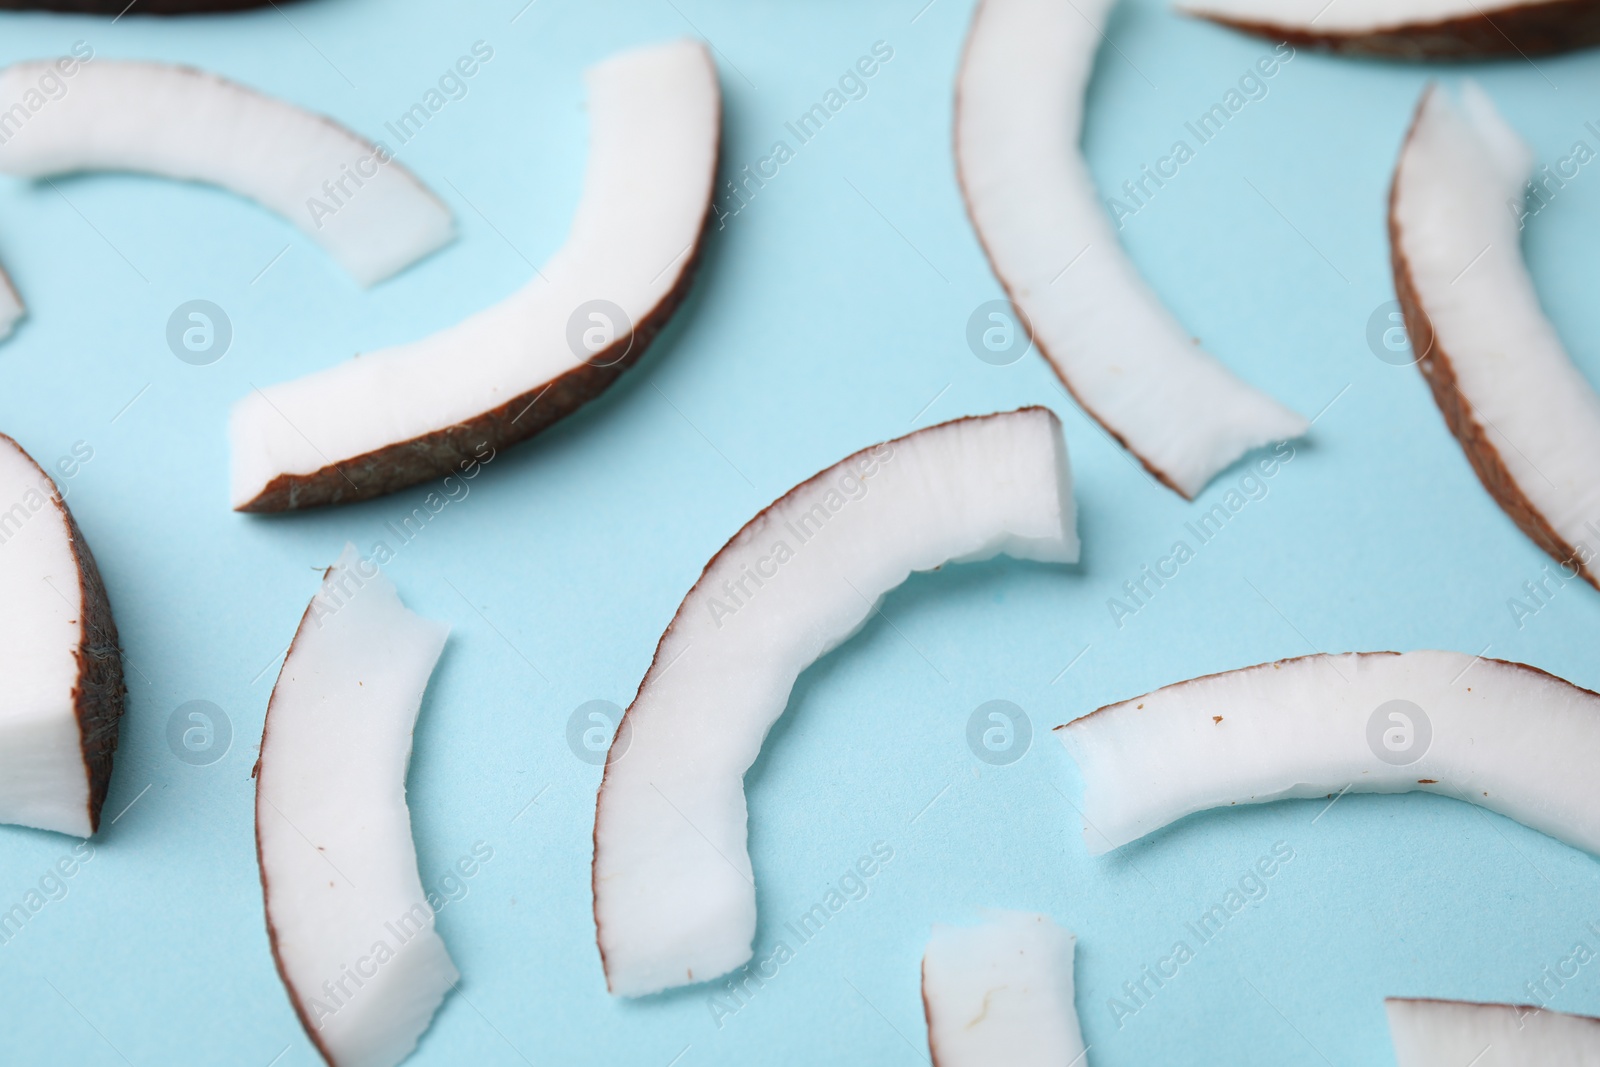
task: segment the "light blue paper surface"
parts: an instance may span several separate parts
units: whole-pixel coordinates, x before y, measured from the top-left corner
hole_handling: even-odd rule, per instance
[[[914,1063],[927,1053],[917,968],[931,922],[972,920],[981,905],[1043,910],[1079,935],[1077,1004],[1093,1064],[1389,1064],[1385,994],[1519,1001],[1580,942],[1600,949],[1600,869],[1592,859],[1496,815],[1436,797],[1344,797],[1202,815],[1105,859],[1087,856],[1075,810],[1083,784],[1048,729],[1106,703],[1194,675],[1317,650],[1443,648],[1527,661],[1589,687],[1599,686],[1600,595],[1574,582],[1520,627],[1506,604],[1549,563],[1481,490],[1414,368],[1380,362],[1365,339],[1371,313],[1393,297],[1384,215],[1394,157],[1423,83],[1468,69],[1365,64],[1300,53],[1123,228],[1125,247],[1180,320],[1244,378],[1318,421],[1292,461],[1147,606],[1117,626],[1106,604],[1241,475],[1228,472],[1193,506],[1149,481],[1061,392],[1038,355],[996,368],[966,348],[968,314],[1001,293],[964,214],[950,151],[952,83],[971,3],[638,2],[321,0],[238,17],[185,21],[0,15],[0,61],[57,55],[83,39],[102,57],[151,57],[208,67],[378,136],[479,39],[495,56],[399,155],[456,211],[460,241],[393,281],[362,292],[327,255],[277,217],[221,191],[120,175],[0,184],[0,254],[30,305],[30,318],[0,350],[0,425],[46,466],[86,441],[94,456],[65,486],[108,584],[127,655],[130,697],[103,827],[88,861],[0,952],[0,1063],[309,1065],[318,1062],[275,973],[263,925],[249,778],[277,661],[319,579],[346,540],[399,547],[389,572],[409,606],[454,628],[417,729],[409,795],[423,883],[432,888],[480,841],[494,853],[437,920],[462,975],[411,1064]],[[705,562],[748,517],[792,485],[855,449],[947,418],[1045,402],[1062,415],[1075,470],[1085,561],[1072,569],[998,562],[914,577],[859,636],[805,674],[748,782],[762,955],[878,841],[894,859],[763,987],[741,1002],[714,999],[717,983],[633,1003],[608,997],[593,942],[589,874],[596,768],[568,749],[567,716],[590,699],[627,704],[673,611]],[[387,532],[428,490],[290,518],[245,518],[227,510],[226,409],[247,391],[436,330],[515,289],[561,241],[579,193],[587,133],[580,71],[618,48],[697,32],[714,43],[726,99],[725,176],[756,160],[878,40],[894,57],[710,242],[693,298],[644,362],[596,405],[496,461],[404,548]],[[1114,17],[1091,92],[1085,149],[1108,193],[1157,158],[1272,45],[1179,18],[1152,0],[1130,0]],[[1525,248],[1543,300],[1577,361],[1595,378],[1600,167],[1591,163],[1529,224]],[[1470,67],[1545,163],[1600,140],[1600,55]],[[180,363],[164,340],[168,314],[190,299],[214,300],[233,322],[232,350],[210,367]],[[1009,767],[979,763],[964,739],[971,711],[993,698],[1018,703],[1033,723],[1032,750]],[[0,910],[24,898],[74,840],[0,827]],[[182,763],[166,742],[169,716],[188,700],[214,701],[232,722],[231,750],[209,767]],[[1264,895],[1202,946],[1185,929],[1279,841],[1294,849]],[[1108,1004],[1183,939],[1195,958],[1131,1016]],[[1552,991],[1554,1008],[1600,1013],[1599,963]]]

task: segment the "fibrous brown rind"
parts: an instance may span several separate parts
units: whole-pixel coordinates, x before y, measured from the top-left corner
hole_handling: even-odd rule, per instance
[[[92,553],[67,504],[44,471],[13,438],[0,433],[0,440],[13,448],[38,470],[41,482],[52,486],[51,501],[64,522],[78,577],[80,604],[77,683],[72,694],[74,712],[79,726],[81,751],[88,785],[88,817],[91,833],[96,832],[108,789],[126,696],[118,634],[105,586]]]
[[[1595,0],[1550,0],[1546,2],[1499,9],[1482,9],[1469,16],[1392,27],[1365,33],[1322,33],[1276,23],[1233,18],[1195,11],[1189,14],[1253,35],[1299,47],[1352,56],[1396,60],[1454,60],[1545,55],[1600,45],[1600,3]]]
[[[1400,174],[1399,166],[1390,190],[1388,224],[1395,289],[1413,351],[1419,353],[1417,363],[1447,424],[1484,488],[1524,534],[1567,570],[1580,575],[1590,584],[1600,590],[1600,577],[1592,566],[1579,558],[1576,547],[1566,542],[1522,491],[1483,426],[1479,424],[1464,393],[1460,390],[1449,354],[1441,346],[1415,286],[1404,250],[1402,228],[1397,210]],[[1402,161],[1429,95],[1424,93],[1401,151]]]
[[[265,923],[275,968],[304,1031],[326,1063],[334,1064],[333,1055],[320,1039],[315,1019],[302,1003],[298,990],[287,972],[280,950],[279,938],[273,922],[271,907],[264,907]],[[256,807],[254,826],[257,857],[264,902],[272,900],[266,867],[262,853],[260,806],[262,802],[261,759],[259,755],[251,773],[256,782]],[[305,610],[289,647],[285,650],[284,665],[289,664],[317,602],[314,597]],[[281,670],[270,695],[259,751],[265,751],[272,722],[272,706],[285,673]],[[326,580],[333,570],[331,566],[324,570],[322,581]]]
[[[575,368],[463,422],[303,474],[279,474],[250,501],[234,509],[243,512],[277,512],[354,502],[384,495],[458,470],[458,465],[481,457],[485,445],[496,452],[528,439],[594,400],[639,360],[687,298],[700,265],[705,238],[712,216],[710,191],[696,241],[675,284],[634,328]]]

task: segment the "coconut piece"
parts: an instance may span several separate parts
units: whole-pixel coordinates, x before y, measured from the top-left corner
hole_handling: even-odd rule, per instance
[[[1530,1006],[1423,999],[1387,998],[1385,1004],[1398,1067],[1556,1067],[1600,1067],[1600,1019],[1562,1013]]]
[[[974,17],[957,83],[955,153],[968,212],[998,277],[1054,371],[1079,404],[1163,483],[1191,499],[1217,474],[1252,448],[1305,434],[1307,421],[1236,378],[1192,339],[1143,281],[1119,244],[1078,146],[1090,73],[1112,0],[983,0]]]
[[[688,294],[710,210],[719,147],[720,99],[714,64],[702,43],[688,40],[616,54],[587,73],[592,130],[585,188],[566,243],[521,291],[431,337],[367,355],[301,379],[257,391],[237,404],[231,419],[233,506],[242,511],[277,511],[367,499],[455,471],[457,465],[524,440],[595,398],[637,360]]]
[[[453,239],[454,225],[449,208],[382,147],[369,142],[331,120],[208,72],[160,63],[97,58],[80,64],[71,59],[19,62],[0,71],[0,172],[34,178],[86,171],[130,171],[223,186],[278,213],[320,244],[363,285],[392,275]],[[62,64],[71,64],[72,74],[62,75]]]
[[[1589,754],[1600,750],[1600,695],[1524,664],[1440,651],[1318,654],[1200,677],[1105,707],[1056,729],[1084,778],[1084,840],[1094,855],[1122,846],[1190,814],[1219,807],[1358,792],[1395,793],[1419,790],[1470,801],[1593,854],[1600,855],[1600,782],[1593,773]]]
[[[1532,171],[1532,153],[1475,84],[1464,84],[1460,109],[1435,87],[1425,91],[1400,157],[1392,189],[1389,223],[1396,289],[1419,366],[1447,423],[1485,488],[1524,533],[1573,574],[1600,588],[1600,578],[1592,562],[1600,536],[1600,475],[1586,459],[1600,453],[1600,397],[1570,358],[1542,309],[1520,251],[1519,232],[1524,186]]]
[[[26,315],[26,308],[8,274],[0,267],[0,341],[12,334],[16,324]]]
[[[1179,11],[1275,41],[1286,41],[1293,45],[1355,55],[1407,60],[1513,57],[1560,52],[1600,44],[1600,4],[1592,0],[1501,0],[1491,4],[1471,0],[1287,0],[1185,0],[1176,6]]]
[[[922,964],[922,992],[933,1067],[1081,1067],[1086,1053],[1074,1004],[1074,936],[1041,913],[990,912],[982,925],[967,928],[935,924]]]
[[[0,628],[0,674],[7,682],[0,694],[0,822],[88,837],[97,830],[117,744],[125,693],[118,637],[106,591],[88,544],[52,481],[14,440],[0,433],[0,601],[8,606]]]
[[[1004,554],[1023,559],[1070,563],[1079,557],[1070,470],[1058,420],[1048,409],[1033,407],[1002,414],[955,420],[858,452],[797,486],[752,519],[713,558],[679,607],[618,730],[597,799],[593,882],[598,943],[610,991],[632,997],[715,977],[749,960],[756,921],[756,896],[748,850],[744,777],[803,669],[864,626],[882,597],[916,571]]]
[[[302,618],[269,702],[256,774],[256,836],[269,938],[280,976],[307,1034],[332,1067],[391,1067],[408,1056],[459,976],[439,936],[419,878],[405,790],[414,726],[429,677],[444,645],[449,628],[408,611],[379,567],[347,544]]]

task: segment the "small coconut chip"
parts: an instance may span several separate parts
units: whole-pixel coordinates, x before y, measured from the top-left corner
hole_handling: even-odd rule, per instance
[[[12,333],[16,325],[26,314],[26,308],[12,281],[3,268],[0,268],[0,340],[4,339]]]
[[[1154,477],[1191,499],[1218,473],[1255,447],[1305,434],[1306,420],[1238,379],[1196,343],[1146,285],[1122,249],[1079,149],[1088,82],[1112,0],[983,0],[974,16],[957,84],[955,149],[958,172],[970,217],[999,279],[1061,381],[1083,408],[1138,458]]]
[[[125,692],[117,632],[103,582],[87,543],[52,481],[14,440],[0,433],[0,601],[8,607],[0,623],[0,711],[0,822],[88,837],[98,828],[117,744]]]
[[[878,601],[913,573],[1000,554],[1049,562],[1073,562],[1079,557],[1070,471],[1059,422],[1050,411],[1038,407],[941,424],[856,453],[796,487],[757,515],[713,558],[677,610],[617,734],[597,800],[593,884],[598,941],[610,991],[632,997],[716,977],[749,960],[756,926],[756,894],[747,843],[747,816],[743,780],[804,668],[859,630],[874,615]]]
[[[1553,53],[1600,44],[1600,3],[1588,0],[1358,0],[1185,0],[1177,5],[1179,11],[1275,41],[1353,55],[1407,60],[1512,57]]]
[[[0,134],[0,173],[36,178],[85,171],[128,171],[218,185],[254,200],[288,220],[322,246],[363,285],[389,277],[452,240],[454,221],[445,204],[384,150],[330,120],[205,71],[154,62],[66,58],[15,63],[0,70],[0,112],[12,118]]]
[[[922,988],[933,1067],[1084,1067],[1086,1053],[1074,1004],[1074,936],[1042,914],[991,911],[982,925],[971,927],[935,925],[922,963]]]
[[[590,158],[582,198],[566,243],[522,290],[457,325],[419,341],[372,353],[317,374],[255,392],[237,404],[231,418],[233,502],[238,511],[278,511],[366,499],[433,478],[529,437],[598,396],[641,356],[688,294],[710,210],[720,142],[720,95],[714,66],[704,45],[688,40],[621,53],[589,70]]]
[[[379,568],[347,545],[303,616],[270,699],[257,769],[256,835],[269,938],[281,978],[306,1032],[331,1067],[391,1067],[407,1058],[459,976],[438,933],[418,875],[405,787],[414,726],[429,677],[444,645],[449,628],[409,612]]]
[[[1534,1067],[1600,1067],[1600,1019],[1562,1013],[1530,1006],[1421,999],[1387,998],[1385,1004],[1398,1067]]]
[[[1091,854],[1108,852],[1193,813],[1226,806],[1357,792],[1396,793],[1419,790],[1470,801],[1586,851],[1600,856],[1600,779],[1593,773],[1592,754],[1600,750],[1600,696],[1528,665],[1438,651],[1313,655],[1195,678],[1099,710],[1056,729],[1084,778],[1084,838]]]
[[[1464,84],[1460,108],[1435,86],[1425,92],[1401,154],[1391,193],[1390,230],[1396,289],[1419,366],[1446,421],[1485,488],[1523,532],[1567,569],[1600,588],[1593,556],[1600,545],[1600,473],[1588,458],[1600,454],[1600,397],[1569,357],[1540,304],[1520,251],[1518,207],[1533,166],[1531,152],[1475,83]]]

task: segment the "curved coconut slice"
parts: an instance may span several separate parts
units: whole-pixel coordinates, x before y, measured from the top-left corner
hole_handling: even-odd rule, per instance
[[[1530,1006],[1421,999],[1387,998],[1385,1004],[1398,1067],[1550,1067],[1597,1067],[1600,1063],[1600,1019],[1562,1013]]]
[[[0,267],[0,340],[8,337],[14,329],[16,324],[26,315],[26,308],[12,282],[4,270]]]
[[[0,618],[0,727],[0,821],[86,837],[96,831],[107,791],[124,703],[124,684],[117,633],[106,591],[89,548],[54,484],[14,440],[0,433],[0,601],[7,608]]]
[[[720,137],[720,99],[714,64],[700,42],[682,41],[616,55],[587,72],[592,128],[585,190],[566,243],[526,287],[499,303],[423,340],[372,353],[316,374],[255,393],[235,406],[231,423],[234,507],[244,511],[276,511],[366,499],[452,472],[457,464],[524,440],[596,397],[639,358],[688,293],[709,213]]]
[[[1033,338],[1075,400],[1164,484],[1192,499],[1210,479],[1252,448],[1307,432],[1307,421],[1239,380],[1195,343],[1146,285],[1121,248],[1078,148],[1087,83],[1111,0],[983,0],[975,14],[957,84],[955,145],[958,171],[970,216],[996,273],[1031,329]]]
[[[1590,0],[1336,0],[1186,0],[1177,5],[1179,11],[1275,41],[1341,53],[1399,59],[1448,59],[1545,54],[1600,44],[1600,3]]]
[[[935,924],[922,964],[922,990],[933,1067],[1082,1067],[1086,1052],[1074,1004],[1074,936],[1042,914],[993,911],[982,926],[966,928]]]
[[[379,568],[347,545],[309,606],[291,644],[269,704],[257,768],[256,836],[269,937],[278,969],[298,1016],[314,1044],[333,1067],[391,1067],[409,1055],[458,975],[438,934],[419,877],[404,789],[413,729],[430,674],[444,646],[448,628],[409,612]]]
[[[1022,559],[1071,563],[1078,555],[1070,470],[1058,419],[1043,407],[947,422],[856,453],[796,487],[753,518],[713,558],[677,610],[619,730],[626,752],[615,743],[597,799],[593,884],[598,943],[611,992],[636,996],[715,977],[750,959],[756,917],[743,780],[801,671],[867,623],[881,598],[915,572],[1004,553]]]
[[[363,285],[385,279],[453,239],[453,221],[449,209],[382,146],[374,145],[330,120],[202,70],[149,62],[97,59],[80,65],[65,79],[56,72],[59,61],[28,61],[0,69],[0,135],[0,172],[31,178],[98,170],[131,171],[218,185],[252,199],[286,218],[318,243]],[[41,86],[64,86],[59,95],[45,96]]]
[[[1600,696],[1527,665],[1436,650],[1308,656],[1196,678],[1100,709],[1056,729],[1085,779],[1085,841],[1094,855],[1122,846],[1190,814],[1218,807],[1355,792],[1394,793],[1421,790],[1468,800],[1593,854],[1600,855],[1600,782],[1593,773],[1592,754],[1600,749]]]
[[[1476,85],[1466,83],[1460,110],[1435,88],[1425,92],[1402,151],[1391,194],[1390,227],[1396,289],[1422,370],[1440,409],[1483,485],[1525,534],[1549,554],[1600,588],[1600,579],[1591,563],[1600,529],[1600,474],[1587,459],[1600,453],[1600,397],[1570,359],[1542,309],[1521,255],[1516,210],[1532,168],[1532,154]]]

